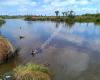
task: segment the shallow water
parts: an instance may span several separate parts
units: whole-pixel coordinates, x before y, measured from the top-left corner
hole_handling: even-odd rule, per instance
[[[48,66],[52,74],[54,80],[100,80],[100,26],[92,23],[76,23],[72,25],[68,25],[65,23],[61,23],[46,21],[25,21],[21,19],[7,19],[5,24],[0,28],[0,34],[7,38],[16,48],[20,48],[19,55],[7,63],[5,64],[0,65],[0,74],[2,75],[3,73],[11,71],[12,69],[21,64],[24,64],[30,62],[38,64],[48,64]],[[40,53],[36,55],[33,57],[31,54],[32,49],[36,49],[37,48],[42,48],[42,53]],[[20,38],[20,36],[25,36],[22,38]]]

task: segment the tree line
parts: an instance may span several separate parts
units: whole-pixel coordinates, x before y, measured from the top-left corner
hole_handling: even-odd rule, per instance
[[[71,11],[62,12],[63,17],[64,16],[68,16],[66,17],[71,16],[75,16],[75,12],[71,10]],[[57,9],[55,12],[56,16],[59,16],[59,12],[60,13]]]

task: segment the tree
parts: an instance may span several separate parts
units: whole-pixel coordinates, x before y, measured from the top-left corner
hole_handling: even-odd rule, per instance
[[[58,16],[59,15],[59,11],[55,11],[56,16]]]
[[[63,16],[65,16],[65,12],[62,12]]]
[[[74,16],[74,11],[70,10],[72,11],[69,11],[69,16],[72,17]]]
[[[68,12],[65,12],[65,15],[68,16]]]

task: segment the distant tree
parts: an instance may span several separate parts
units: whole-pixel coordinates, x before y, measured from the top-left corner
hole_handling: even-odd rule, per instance
[[[63,16],[65,16],[65,12],[62,12]]]
[[[69,17],[70,14],[70,11],[67,11]]]
[[[65,16],[68,16],[68,12],[69,11],[65,12]]]
[[[75,12],[71,10],[69,13],[69,16],[73,16],[71,17],[75,16]]]
[[[68,12],[65,12],[65,15],[68,16]]]
[[[56,16],[58,16],[59,15],[59,11],[55,11]]]
[[[73,16],[74,11],[71,10],[69,14],[69,15]]]

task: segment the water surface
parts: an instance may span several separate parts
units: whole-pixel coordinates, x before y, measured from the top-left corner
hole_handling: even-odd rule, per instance
[[[21,19],[7,19],[5,24],[0,28],[0,34],[2,35],[12,43],[15,47],[20,48],[19,55],[7,63],[0,65],[0,72],[1,76],[2,74],[11,70],[17,66],[21,64],[24,64],[30,62],[38,64],[48,64],[48,66],[52,74],[54,80],[100,80],[100,26],[92,23],[76,23],[72,25],[68,25],[65,23],[61,23],[46,21],[25,21]],[[42,48],[42,53],[32,56],[31,53],[32,49],[36,49],[37,48]],[[20,38],[20,36],[24,36],[24,38]]]

